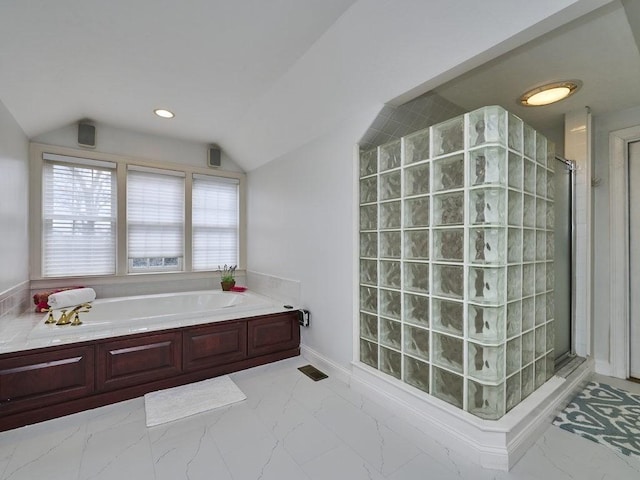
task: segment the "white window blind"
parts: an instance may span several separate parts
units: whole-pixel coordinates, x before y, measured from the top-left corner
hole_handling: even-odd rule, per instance
[[[42,232],[42,276],[49,277],[100,275],[114,274],[116,262],[116,193],[115,164],[111,163],[45,154],[43,167]]]
[[[129,272],[157,271],[171,271],[182,270],[184,251],[184,174],[138,167],[129,167],[127,179],[127,227]]]
[[[193,270],[213,270],[223,265],[234,265],[238,264],[239,235],[238,180],[205,175],[194,175],[192,190],[192,248],[192,257]]]

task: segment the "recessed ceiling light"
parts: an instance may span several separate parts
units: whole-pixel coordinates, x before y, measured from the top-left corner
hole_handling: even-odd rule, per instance
[[[523,94],[520,98],[521,105],[528,106],[542,106],[551,104],[557,102],[566,98],[573,94],[582,86],[582,82],[573,80],[574,81],[569,81],[557,82],[538,87]]]
[[[175,116],[174,113],[168,110],[164,109],[155,109],[154,112],[157,116],[164,118],[172,118]]]

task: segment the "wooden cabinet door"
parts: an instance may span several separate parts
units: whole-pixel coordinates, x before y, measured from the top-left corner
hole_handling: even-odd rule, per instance
[[[84,346],[16,356],[5,356],[0,359],[0,415],[37,408],[78,398],[91,394],[94,390],[94,346]]]
[[[97,345],[97,387],[98,391],[112,390],[141,384],[181,374],[181,335],[178,331],[169,333],[155,334],[101,343]]]
[[[298,348],[300,340],[300,334],[297,314],[296,312],[287,313],[253,319],[248,320],[248,353],[249,357],[253,357],[286,350]]]
[[[213,367],[243,360],[247,357],[247,330],[246,321],[234,321],[189,329],[183,332],[183,367],[185,371],[190,371]]]

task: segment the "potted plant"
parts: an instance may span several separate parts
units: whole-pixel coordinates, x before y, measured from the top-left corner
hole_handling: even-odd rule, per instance
[[[223,291],[230,291],[235,285],[235,270],[237,269],[237,265],[229,266],[225,264],[222,269],[219,265],[218,270],[221,274],[221,286]]]

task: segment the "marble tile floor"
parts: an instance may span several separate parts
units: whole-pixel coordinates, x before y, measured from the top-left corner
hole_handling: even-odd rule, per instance
[[[485,470],[446,448],[402,419],[332,377],[315,383],[296,369],[309,362],[299,357],[233,374],[232,378],[248,397],[244,402],[156,427],[146,428],[143,397],[0,434],[0,478],[4,480],[34,479],[61,480],[79,479],[156,480],[202,479],[229,480],[357,480],[472,479],[619,480],[640,478],[640,461],[627,457],[550,425],[544,434],[509,473]]]

